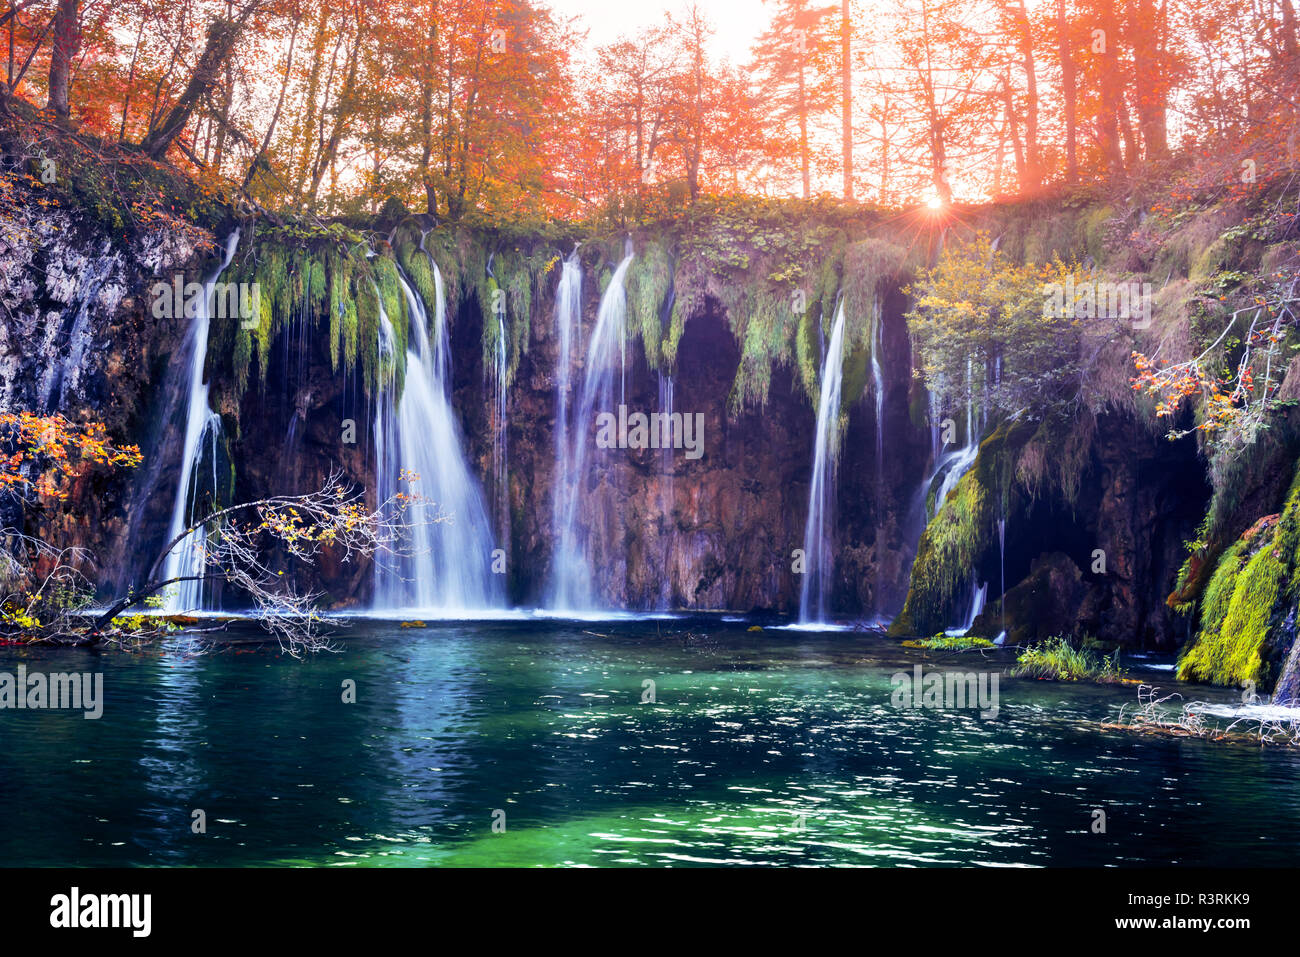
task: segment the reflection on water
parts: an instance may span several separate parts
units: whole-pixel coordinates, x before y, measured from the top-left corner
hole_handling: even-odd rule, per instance
[[[664,864],[945,865],[1292,864],[1300,827],[1300,754],[1106,732],[1098,727],[1136,699],[1134,688],[1002,680],[999,716],[983,721],[972,711],[896,710],[890,706],[891,675],[923,659],[876,635],[746,631],[744,621],[697,622],[491,622],[410,629],[360,620],[344,636],[342,653],[299,662],[262,647],[194,657],[0,649],[0,670],[104,670],[105,712],[98,722],[59,712],[0,711],[0,864],[660,865]],[[962,671],[1008,667],[1010,656],[931,658],[925,667]],[[1227,705],[1234,695],[1198,687],[1194,696]],[[1094,809],[1106,811],[1107,834],[1090,833]],[[195,809],[206,813],[207,834],[190,832]],[[356,704],[341,700],[348,679],[356,683]],[[491,829],[496,811],[504,812],[505,833]]]

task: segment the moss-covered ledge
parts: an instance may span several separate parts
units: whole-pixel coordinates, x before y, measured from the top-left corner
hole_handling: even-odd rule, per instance
[[[1193,640],[1185,647],[1178,666],[1178,678],[1229,686],[1244,686],[1252,682],[1261,691],[1268,692],[1274,685],[1294,634],[1294,618],[1300,596],[1300,473],[1298,468],[1279,514],[1262,517],[1221,554],[1201,597],[1199,627]]]

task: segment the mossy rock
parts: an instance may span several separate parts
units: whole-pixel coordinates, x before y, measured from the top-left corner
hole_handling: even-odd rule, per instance
[[[1250,682],[1265,692],[1275,682],[1281,660],[1289,650],[1282,623],[1295,612],[1300,596],[1300,477],[1298,470],[1279,515],[1262,517],[1221,555],[1201,597],[1199,626],[1195,639],[1185,647],[1178,663],[1178,678],[1228,686],[1242,686]]]
[[[1077,613],[1083,601],[1085,587],[1082,581],[1082,572],[1069,556],[1061,552],[1051,552],[1033,559],[1029,575],[1009,590],[998,604],[990,602],[984,613],[976,619],[971,629],[971,635],[996,635],[1002,630],[1004,619],[1007,632],[1007,644],[1018,645],[1045,640],[1053,635],[1074,633],[1077,629]]]

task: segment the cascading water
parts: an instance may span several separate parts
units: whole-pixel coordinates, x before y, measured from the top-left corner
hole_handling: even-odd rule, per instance
[[[573,432],[574,438],[567,484],[556,483],[555,495],[564,499],[554,562],[553,608],[567,610],[590,608],[593,599],[590,563],[588,557],[588,542],[583,539],[577,526],[577,517],[583,490],[587,483],[587,468],[590,458],[588,440],[597,411],[616,412],[616,405],[622,404],[626,361],[626,275],[633,258],[632,245],[629,237],[623,258],[616,269],[602,297],[586,354],[584,377],[580,392]],[[619,383],[619,394],[615,402],[614,385],[616,371]]]
[[[975,406],[973,386],[971,378],[973,369],[972,359],[968,358],[967,369],[967,389],[965,445],[941,457],[930,481],[931,485],[937,476],[942,475],[942,480],[934,499],[933,511],[927,516],[927,520],[937,515],[948,495],[971,467],[978,455],[980,440],[975,423]]]
[[[381,385],[374,424],[378,502],[386,502],[399,492],[415,497],[401,515],[409,535],[409,550],[392,560],[376,562],[374,608],[379,611],[416,610],[455,617],[502,606],[503,592],[499,577],[492,573],[493,536],[481,493],[466,464],[450,396],[450,352],[443,281],[436,262],[430,257],[436,292],[434,326],[431,331],[425,306],[403,275],[400,279],[409,312],[404,388],[398,397],[393,374],[394,333],[379,293],[381,366],[389,370]],[[402,481],[403,474],[418,476],[407,489]]]
[[[833,519],[835,475],[835,461],[837,456],[845,321],[843,300],[837,306],[830,338],[823,361],[814,452],[813,470],[803,548],[805,565],[800,598],[800,623],[825,622],[828,594],[833,564],[831,523]]]
[[[981,437],[983,413],[981,411],[981,428],[977,429],[974,394],[972,380],[973,360],[968,357],[967,368],[966,427],[963,446],[948,451],[949,440],[944,436],[953,426],[944,427],[939,420],[940,410],[936,392],[931,390],[929,394],[933,467],[922,482],[915,498],[913,515],[920,515],[913,526],[918,537],[925,527],[938,513],[947,497],[974,463],[978,455]],[[936,491],[931,506],[927,501],[932,490]]]
[[[1300,709],[1300,641],[1293,637],[1290,649],[1285,660],[1272,694],[1272,703],[1276,705]],[[1297,630],[1294,610],[1282,625],[1283,636],[1289,631],[1294,636]]]
[[[987,594],[987,583],[979,584],[972,580],[971,604],[963,624],[945,631],[948,636],[962,636],[968,633],[975,621],[984,610]]]
[[[1001,630],[997,643],[1001,644],[1006,635],[1005,628],[1006,621],[1005,608],[1006,582],[1005,573],[1005,539],[1006,523],[1005,516],[998,519],[998,527],[1000,562],[1000,588],[999,609],[1001,617]]]
[[[206,438],[212,470],[212,488],[214,495],[217,484],[217,444],[220,432],[220,417],[208,406],[209,386],[204,377],[214,286],[233,258],[239,241],[239,230],[235,230],[227,239],[222,264],[205,283],[201,300],[195,304],[195,317],[186,338],[186,347],[189,358],[187,415],[181,470],[166,541],[171,543],[195,521],[200,504],[198,470]],[[204,609],[205,591],[202,579],[206,568],[207,534],[204,528],[191,532],[168,553],[164,562],[163,580],[186,579],[171,585],[165,595],[165,610],[172,613]]]
[[[676,525],[673,515],[675,497],[673,448],[666,446],[661,451],[661,485],[660,508],[665,530],[659,535],[662,541],[665,574],[660,597],[661,608],[669,608],[672,602],[672,577],[669,571],[669,564],[674,548]],[[659,411],[667,417],[663,420],[671,422],[674,408],[675,383],[672,376],[660,373],[659,380]]]
[[[508,391],[507,387],[508,355],[504,308],[498,308],[494,310],[496,322],[496,346],[494,360],[490,368],[485,366],[484,375],[490,379],[493,392],[493,415],[491,425],[493,439],[492,456],[493,488],[496,508],[497,534],[505,540],[509,530],[507,474],[508,465],[507,408]]]
[[[883,443],[884,439],[884,409],[885,389],[883,371],[880,359],[883,341],[883,299],[877,294],[874,303],[871,334],[871,352],[870,359],[875,407],[875,498],[877,519],[875,532],[878,554],[881,548],[884,533],[881,520],[881,513],[885,499]],[[880,563],[876,562],[873,595],[877,622],[880,614],[881,576]]]
[[[881,298],[877,296],[875,300],[872,323],[871,369],[873,380],[873,387],[875,406],[875,433],[877,481],[878,491],[883,485],[883,437],[884,431],[883,418],[885,390],[882,367],[879,358],[882,349],[883,323],[882,319],[883,305]]]
[[[560,543],[564,538],[567,499],[571,484],[572,452],[568,419],[573,349],[581,331],[581,306],[582,272],[576,247],[563,264],[555,299],[554,316],[558,339],[556,386],[555,448],[556,466],[555,492],[553,496],[553,541]]]

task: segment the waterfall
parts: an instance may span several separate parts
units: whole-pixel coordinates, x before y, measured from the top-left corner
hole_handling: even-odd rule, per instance
[[[199,517],[198,511],[201,507],[198,483],[198,469],[206,437],[212,469],[212,488],[214,496],[217,485],[217,444],[220,432],[220,417],[208,406],[209,384],[203,379],[210,325],[213,288],[233,258],[239,239],[239,230],[235,230],[227,239],[222,264],[204,283],[202,299],[196,305],[194,319],[187,334],[185,346],[189,357],[187,414],[181,469],[166,541],[172,542]],[[206,568],[206,529],[197,529],[189,534],[166,555],[162,579],[190,578],[167,589],[164,610],[174,613],[204,608],[204,583],[200,579]]]
[[[831,526],[834,502],[834,468],[839,438],[838,433],[841,393],[845,316],[842,298],[836,311],[829,343],[823,360],[814,452],[813,470],[803,548],[806,567],[801,587],[800,623],[824,622],[833,563]]]
[[[577,520],[582,492],[587,484],[588,440],[596,411],[614,412],[617,404],[622,404],[626,369],[626,274],[633,257],[630,237],[626,244],[624,257],[617,267],[601,299],[595,325],[587,348],[583,382],[579,395],[568,481],[563,485],[557,481],[554,495],[564,497],[559,534],[556,539],[552,608],[569,610],[590,607],[593,597],[587,540],[580,540]],[[619,394],[615,402],[614,383],[616,371],[619,379]],[[581,289],[576,279],[573,288]]]
[[[882,346],[882,317],[883,305],[881,299],[878,295],[875,299],[872,323],[871,367],[875,404],[875,444],[878,491],[883,484],[883,409],[885,388],[882,369],[879,359]]]
[[[962,636],[968,633],[974,622],[984,610],[987,594],[987,583],[977,584],[973,579],[971,604],[963,625],[949,629],[945,633],[950,636]]]
[[[495,310],[497,330],[496,352],[494,366],[489,370],[485,368],[485,376],[491,377],[493,389],[492,456],[493,487],[497,513],[497,533],[505,540],[509,532],[508,485],[507,387],[506,383],[508,354],[504,310]]]
[[[881,296],[877,294],[874,300],[871,334],[871,352],[870,359],[875,407],[875,497],[874,510],[876,518],[875,539],[876,555],[880,556],[883,533],[881,518],[885,501],[885,488],[883,462],[884,410],[885,387],[882,367],[879,358],[882,351],[883,335],[883,302]],[[878,620],[880,611],[881,575],[880,562],[876,561],[873,594],[874,611]]]
[[[1294,638],[1273,691],[1271,698],[1273,704],[1286,707],[1300,707],[1300,641]],[[1283,633],[1288,630],[1294,634],[1296,630],[1293,611],[1283,626]]]
[[[554,316],[558,340],[556,385],[555,442],[555,482],[553,496],[553,542],[557,543],[556,561],[559,561],[559,544],[564,540],[567,496],[571,485],[572,450],[569,435],[569,405],[573,349],[581,331],[581,306],[582,272],[576,247],[563,264],[555,299]]]
[[[924,496],[941,475],[941,482],[935,495],[933,509],[925,514],[926,523],[938,513],[947,497],[974,463],[978,455],[981,436],[976,430],[974,393],[972,380],[973,360],[968,357],[967,368],[967,390],[965,444],[960,448],[938,456],[933,471],[926,481],[922,491]]]
[[[673,514],[675,500],[674,451],[668,444],[661,451],[661,485],[660,508],[663,525],[667,527],[660,535],[663,545],[664,577],[660,599],[661,608],[670,608],[672,603],[672,577],[670,571],[670,564],[676,533],[676,524]],[[661,372],[659,376],[659,411],[667,417],[663,421],[671,422],[674,408],[675,383],[673,377]]]
[[[376,564],[373,608],[383,611],[411,609],[454,617],[503,605],[503,590],[492,570],[493,536],[481,493],[467,466],[450,397],[450,352],[443,281],[436,263],[429,257],[437,293],[432,330],[424,304],[403,275],[399,277],[409,312],[404,388],[398,396],[393,373],[394,332],[377,287],[381,325],[379,336],[382,376],[374,423],[377,501],[383,503],[399,492],[415,496],[401,517],[409,535],[409,553]],[[403,472],[419,476],[409,483],[401,481]]]
[[[1006,620],[1005,609],[1006,584],[1005,573],[1005,536],[1006,524],[1005,515],[998,520],[999,547],[1000,555],[1000,585],[999,610],[1001,621],[1001,629],[999,638],[1004,637]],[[1000,495],[1000,507],[1004,507],[1004,503]]]

